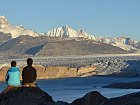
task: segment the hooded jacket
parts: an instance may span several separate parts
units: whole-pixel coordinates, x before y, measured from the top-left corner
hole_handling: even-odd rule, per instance
[[[11,67],[7,72],[6,77],[6,79],[8,86],[20,86],[21,85],[20,78],[20,72],[19,68],[15,67]]]

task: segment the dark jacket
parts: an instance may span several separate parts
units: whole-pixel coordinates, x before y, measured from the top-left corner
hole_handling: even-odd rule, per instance
[[[30,83],[34,83],[36,80],[37,76],[36,69],[34,67],[30,66],[27,66],[23,68],[22,75],[22,80],[23,78],[22,84]]]

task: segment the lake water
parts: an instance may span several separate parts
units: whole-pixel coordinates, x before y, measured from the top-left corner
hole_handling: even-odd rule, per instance
[[[140,91],[140,89],[112,89],[102,88],[102,86],[112,83],[117,82],[129,82],[136,81],[140,80],[140,78],[125,78],[107,77],[89,77],[87,78],[71,78],[61,79],[43,80],[38,80],[38,85],[41,89],[45,91],[50,95],[51,95],[56,102],[57,100],[71,102],[74,100],[83,96],[87,93],[91,91],[98,91],[103,95],[109,98],[124,95],[129,93],[136,92]],[[5,82],[0,82],[0,91],[2,91],[6,86]]]

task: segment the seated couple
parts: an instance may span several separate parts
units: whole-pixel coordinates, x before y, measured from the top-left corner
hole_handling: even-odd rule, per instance
[[[36,69],[32,66],[33,62],[34,61],[30,58],[28,58],[27,61],[27,66],[23,68],[22,75],[22,86],[25,87],[36,87],[36,77],[37,79]],[[6,88],[10,88],[8,90],[11,88],[21,87],[20,76],[20,72],[19,68],[16,67],[16,62],[14,61],[11,62],[11,67],[7,72],[6,76],[6,80],[8,87]]]

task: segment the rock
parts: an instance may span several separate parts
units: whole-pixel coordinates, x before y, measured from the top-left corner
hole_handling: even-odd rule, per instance
[[[51,96],[49,96],[46,92],[42,91],[39,87],[21,87],[6,91],[8,92],[4,91],[0,94],[0,105],[140,105],[140,92],[134,93],[133,93],[119,97],[113,98],[108,99],[100,94],[99,92],[95,91],[90,92],[88,93],[83,97],[79,99],[74,100],[72,103],[69,103],[61,101],[54,102]]]
[[[136,92],[138,93],[133,93],[119,97],[116,98],[112,98],[108,100],[102,104],[100,105],[140,105],[140,92]]]
[[[45,105],[46,102],[54,103],[54,102],[51,96],[50,96],[45,92],[40,89],[41,88],[35,87],[20,87],[16,89],[13,89],[5,93],[2,92],[0,95],[0,105]]]
[[[105,88],[113,88],[126,89],[140,89],[140,81],[134,81],[136,82],[124,83],[113,83],[102,87]]]
[[[97,91],[93,91],[87,94],[83,97],[79,99],[77,99],[70,104],[72,105],[99,105],[105,101],[108,100],[107,98],[103,96],[98,92]]]
[[[76,77],[76,70],[78,69],[74,68],[71,68],[63,66],[59,66],[53,67],[54,66],[50,66],[45,68],[46,69],[43,74],[45,75],[42,77],[47,78],[65,78],[72,77]]]
[[[96,67],[92,66],[85,66],[87,67],[82,67],[78,69],[77,75],[81,77],[86,77],[90,76],[97,75]]]

